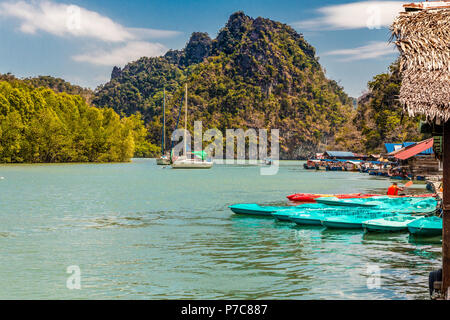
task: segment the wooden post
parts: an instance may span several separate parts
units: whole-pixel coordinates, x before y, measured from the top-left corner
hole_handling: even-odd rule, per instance
[[[442,247],[442,275],[443,279],[442,288],[442,292],[445,296],[450,286],[450,121],[448,121],[444,124],[443,143],[443,224]]]

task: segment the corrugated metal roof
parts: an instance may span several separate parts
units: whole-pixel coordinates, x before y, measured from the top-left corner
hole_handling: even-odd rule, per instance
[[[422,153],[427,150],[430,149],[432,150],[433,144],[433,138],[431,138],[415,144],[411,144],[408,146],[400,150],[393,153],[392,155],[396,158],[401,160],[405,160]]]
[[[402,143],[385,143],[385,147],[388,154],[389,153],[396,151],[397,148],[401,149],[403,147]]]
[[[336,151],[326,151],[325,153],[330,156],[333,157],[354,157],[354,154],[352,152]]]
[[[402,143],[385,143],[385,146],[387,153],[391,153],[393,152],[409,146],[417,144],[417,142],[404,142]],[[425,150],[419,154],[423,155],[429,155],[433,154],[433,150],[434,149],[430,148],[426,150]]]
[[[421,155],[429,155],[433,154],[433,148],[428,148],[430,149],[424,150],[424,151],[419,154]],[[417,144],[417,142],[404,142],[403,145],[403,147],[408,147],[412,145]]]

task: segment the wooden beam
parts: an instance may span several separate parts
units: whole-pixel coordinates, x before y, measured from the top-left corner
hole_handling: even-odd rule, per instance
[[[442,247],[442,274],[443,278],[442,291],[443,294],[447,294],[448,289],[450,286],[450,121],[447,121],[444,126],[443,153],[443,224]]]

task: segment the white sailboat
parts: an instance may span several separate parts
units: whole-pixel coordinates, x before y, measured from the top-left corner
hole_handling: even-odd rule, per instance
[[[187,83],[185,86],[185,119],[184,144],[185,142],[184,151],[184,155],[173,161],[172,166],[173,169],[210,169],[213,165],[213,161],[205,161],[203,158],[199,159],[194,156],[194,158],[188,157],[187,146],[186,131],[187,133],[187,109],[188,105],[187,98]],[[192,153],[189,155],[192,156]]]

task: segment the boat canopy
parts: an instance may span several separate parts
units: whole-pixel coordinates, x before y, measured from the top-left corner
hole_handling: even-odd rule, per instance
[[[202,151],[193,151],[192,154],[197,157],[203,159],[201,160],[205,160],[208,156],[207,151],[206,153],[203,149]]]

